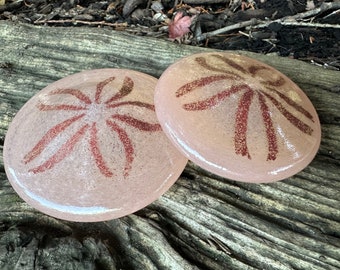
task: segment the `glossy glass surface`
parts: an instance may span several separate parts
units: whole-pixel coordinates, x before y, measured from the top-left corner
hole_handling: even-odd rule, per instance
[[[162,131],[156,116],[153,103],[154,91],[157,80],[151,76],[130,70],[102,69],[81,72],[62,79],[46,87],[29,100],[17,114],[9,127],[4,146],[4,159],[6,172],[13,187],[22,198],[32,206],[45,213],[58,218],[77,221],[101,221],[120,217],[136,211],[146,206],[163,194],[177,179],[185,167],[187,160],[171,143]]]
[[[268,65],[247,57],[229,53],[216,53],[196,54],[182,59],[172,65],[163,73],[156,86],[155,99],[156,112],[163,129],[171,140],[183,154],[203,168],[216,174],[234,180],[259,183],[277,181],[293,175],[309,164],[314,157],[320,145],[321,131],[318,116],[311,102],[299,87],[284,75]]]

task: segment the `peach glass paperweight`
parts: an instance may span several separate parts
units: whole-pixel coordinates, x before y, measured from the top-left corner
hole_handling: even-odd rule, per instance
[[[182,59],[170,66],[161,76],[156,86],[155,99],[156,113],[164,131],[179,150],[191,160],[203,168],[223,177],[239,181],[260,183],[277,181],[292,176],[307,166],[314,157],[320,145],[321,129],[317,113],[309,99],[297,85],[284,75],[268,65],[247,57],[230,53],[221,53],[217,52],[196,54]]]
[[[28,203],[42,212],[61,219],[76,221],[102,221],[120,217],[134,212],[148,205],[164,193],[177,179],[185,167],[187,160],[171,143],[162,131],[155,114],[153,102],[154,90],[157,80],[150,76],[136,71],[116,69],[99,69],[78,73],[62,79],[46,87],[29,100],[17,114],[13,120],[7,133],[4,146],[4,157],[5,169],[10,182],[18,194]]]

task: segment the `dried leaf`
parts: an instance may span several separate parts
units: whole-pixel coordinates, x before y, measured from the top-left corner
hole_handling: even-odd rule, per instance
[[[185,35],[185,34],[190,32],[189,26],[190,28],[191,24],[191,18],[188,16],[183,16],[183,12],[178,12],[175,16],[173,21],[169,23],[169,37],[172,39],[180,38]]]

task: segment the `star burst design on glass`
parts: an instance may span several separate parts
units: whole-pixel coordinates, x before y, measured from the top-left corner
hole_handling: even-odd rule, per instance
[[[61,133],[66,132],[70,134],[69,138],[46,160],[39,165],[28,170],[34,173],[40,173],[49,170],[62,161],[73,152],[75,147],[81,140],[88,139],[87,143],[96,166],[102,175],[107,177],[111,177],[115,174],[109,167],[100,149],[100,142],[98,138],[98,129],[104,129],[117,134],[125,153],[125,158],[124,177],[128,176],[131,169],[135,153],[134,145],[125,129],[126,124],[140,131],[154,132],[162,130],[158,123],[149,123],[138,119],[128,114],[122,114],[116,109],[123,106],[139,107],[146,110],[155,111],[154,105],[138,101],[121,101],[122,98],[126,97],[133,91],[134,83],[130,77],[125,77],[121,87],[118,91],[105,101],[102,100],[102,91],[116,78],[112,76],[103,81],[99,82],[96,86],[94,98],[93,100],[81,90],[72,88],[56,89],[48,93],[49,96],[60,95],[66,95],[71,96],[77,99],[80,105],[68,104],[48,104],[41,102],[37,104],[37,108],[42,112],[51,111],[59,111],[75,112],[75,115],[55,125],[48,130],[37,143],[23,158],[23,163],[28,164],[42,154],[42,153]],[[104,122],[105,126],[98,126],[98,121],[92,116],[97,113],[97,117],[101,117],[100,111],[109,111],[109,116]],[[89,136],[86,138],[86,132]],[[133,113],[133,110],[128,111]]]
[[[248,65],[245,67],[240,65],[228,57],[217,55],[211,55],[210,61],[203,57],[196,57],[195,62],[205,69],[216,73],[216,74],[199,78],[188,83],[180,87],[176,92],[176,97],[179,98],[201,88],[218,81],[234,81],[233,85],[225,89],[221,89],[218,93],[202,100],[184,104],[181,106],[188,111],[197,111],[208,110],[224,101],[234,94],[240,94],[235,118],[234,137],[234,143],[235,153],[252,159],[248,149],[247,138],[248,119],[250,107],[256,97],[260,106],[260,112],[264,125],[268,148],[267,153],[267,161],[276,159],[279,151],[278,148],[277,137],[268,103],[272,103],[280,113],[293,125],[301,132],[308,135],[312,135],[313,130],[310,126],[299,119],[285,107],[289,107],[299,112],[312,122],[314,122],[313,117],[309,112],[300,105],[277,89],[286,83],[284,78],[280,76],[274,80],[266,79],[258,76],[259,71],[264,70],[270,70],[267,66],[259,65]],[[261,87],[255,89],[245,83],[247,77],[257,78]],[[219,62],[224,64],[223,67],[211,64],[208,62]]]

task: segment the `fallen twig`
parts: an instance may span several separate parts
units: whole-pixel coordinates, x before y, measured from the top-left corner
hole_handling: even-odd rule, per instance
[[[103,21],[98,21],[90,22],[92,21],[75,20],[71,19],[68,19],[64,20],[38,20],[33,23],[36,24],[43,24],[47,23],[49,24],[53,23],[60,24],[68,23],[79,24],[91,25],[100,26],[109,26],[117,28],[126,27],[128,26],[126,22],[122,23],[110,23]]]
[[[209,32],[201,34],[196,37],[196,41],[199,42],[204,40],[210,37],[225,33],[233,30],[240,29],[246,27],[251,27],[251,29],[256,29],[268,27],[269,24],[275,22],[279,23],[283,25],[298,26],[316,27],[333,28],[340,28],[340,24],[329,24],[313,23],[297,22],[297,20],[301,20],[321,13],[333,9],[340,9],[340,2],[332,2],[330,3],[324,3],[318,8],[301,13],[292,16],[288,16],[274,20],[265,22],[257,19],[253,19],[232,25],[228,26]]]
[[[204,33],[196,37],[196,41],[199,42],[204,40],[207,38],[228,32],[229,31],[230,31],[243,28],[247,26],[256,25],[258,21],[257,19],[253,19],[246,21],[242,22],[232,25],[224,27],[220,29],[215,30],[210,32]]]
[[[283,25],[295,25],[311,27],[324,27],[335,28],[339,28],[339,24],[328,24],[314,23],[310,22],[310,23],[299,22],[296,20],[300,20],[308,18],[312,16],[314,16],[326,11],[333,9],[340,9],[340,2],[334,2],[330,3],[324,3],[318,8],[291,16],[287,16],[282,18],[271,21],[270,21],[253,26],[252,29],[256,29],[263,28],[267,27],[270,23],[277,22]]]
[[[331,24],[313,23],[300,22],[292,21],[284,21],[279,23],[282,25],[289,26],[299,26],[310,27],[327,28],[340,28],[340,24]],[[258,28],[257,26],[256,28]]]

